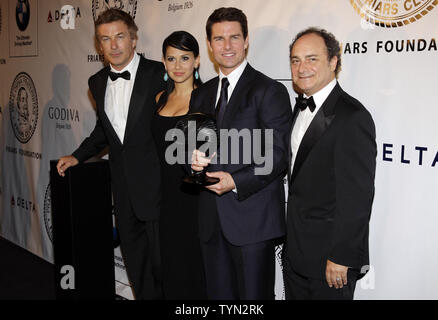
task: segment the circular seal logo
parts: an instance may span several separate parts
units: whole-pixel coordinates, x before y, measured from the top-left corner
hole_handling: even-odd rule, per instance
[[[438,5],[438,0],[350,0],[351,4],[359,15],[366,21],[371,24],[381,27],[390,28],[401,27],[419,20]]]
[[[110,8],[114,8],[122,10],[126,12],[131,15],[132,18],[135,19],[135,17],[137,9],[137,0],[93,0],[92,3],[92,10],[94,21],[96,21],[100,13]]]
[[[27,27],[29,22],[30,16],[30,8],[29,1],[27,0],[17,0],[16,7],[16,22],[18,27],[20,31],[24,31]]]
[[[30,76],[26,72],[21,72],[14,79],[11,89],[9,101],[10,117],[12,128],[17,139],[22,143],[27,143],[33,135],[37,125],[38,115],[38,100],[36,90],[33,82]]]
[[[44,200],[44,206],[43,213],[46,231],[49,238],[52,243],[53,241],[52,218],[51,201],[51,187],[50,183],[49,183],[46,189]]]

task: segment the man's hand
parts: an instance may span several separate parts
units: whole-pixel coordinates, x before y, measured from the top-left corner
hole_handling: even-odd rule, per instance
[[[235,185],[234,181],[232,177],[229,173],[222,171],[218,171],[214,172],[206,172],[206,175],[210,177],[218,178],[219,182],[213,185],[206,186],[207,189],[214,192],[219,195],[221,195],[234,189]],[[211,160],[216,156],[216,152],[209,158],[205,157],[205,153],[198,150],[194,150],[192,156],[192,163],[191,167],[193,171],[201,171],[210,164]]]
[[[201,171],[210,164],[211,160],[215,154],[210,158],[207,158],[205,157],[205,153],[198,150],[194,150],[192,154],[192,160],[191,169],[194,171]]]
[[[330,288],[334,285],[336,289],[342,288],[345,285],[347,285],[347,275],[348,267],[340,265],[334,263],[329,260],[327,260],[326,271],[326,280]]]
[[[69,167],[77,165],[79,162],[74,156],[68,155],[70,156],[65,156],[60,158],[57,164],[57,166],[58,174],[63,177],[65,176],[65,172]]]
[[[213,185],[207,186],[205,187],[208,189],[218,194],[219,195],[221,195],[234,189],[235,188],[235,184],[233,179],[231,175],[227,172],[221,171],[217,171],[215,172],[206,172],[206,175],[209,177],[219,178],[220,180],[219,182]]]

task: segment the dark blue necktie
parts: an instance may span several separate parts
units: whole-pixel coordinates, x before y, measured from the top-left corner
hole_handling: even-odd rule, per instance
[[[126,71],[122,73],[117,73],[110,71],[109,74],[110,79],[113,81],[117,80],[118,78],[122,78],[126,80],[130,80],[130,72],[128,71]]]
[[[228,90],[229,82],[227,78],[223,78],[221,82],[221,90],[220,97],[216,106],[216,118],[217,126],[220,127],[222,122],[228,100]]]

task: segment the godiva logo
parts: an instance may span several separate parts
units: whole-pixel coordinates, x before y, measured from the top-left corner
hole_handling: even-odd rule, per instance
[[[363,19],[369,23],[380,27],[391,28],[401,27],[417,21],[426,15],[438,5],[438,0],[350,0],[351,4],[359,15]]]

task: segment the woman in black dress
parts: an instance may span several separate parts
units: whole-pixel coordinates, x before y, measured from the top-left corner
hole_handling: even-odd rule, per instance
[[[163,59],[166,69],[164,79],[167,83],[167,89],[156,96],[157,108],[152,127],[154,137],[161,163],[162,191],[161,211],[159,224],[162,267],[163,289],[165,299],[206,299],[204,273],[198,234],[197,203],[198,190],[194,186],[182,182],[182,178],[185,174],[181,165],[177,164],[170,165],[165,160],[165,150],[171,142],[165,140],[165,135],[168,130],[174,128],[176,123],[188,112],[192,90],[202,84],[199,76],[198,69],[200,60],[198,43],[192,35],[184,31],[176,31],[166,38],[163,43]]]

